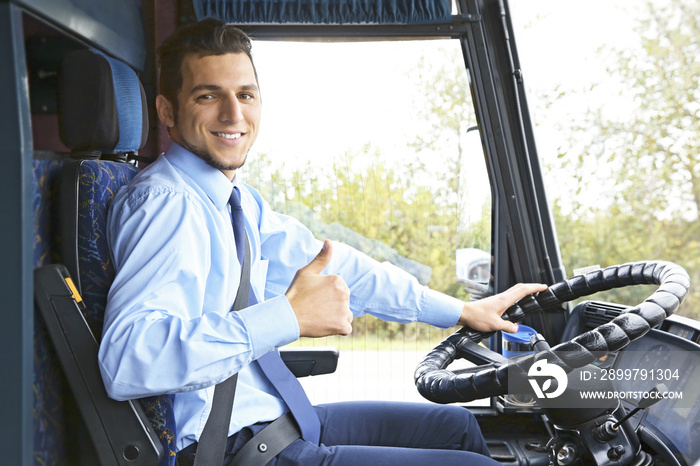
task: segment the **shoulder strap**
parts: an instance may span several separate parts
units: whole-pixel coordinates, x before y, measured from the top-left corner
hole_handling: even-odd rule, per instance
[[[215,388],[211,411],[199,440],[193,466],[217,466],[223,463],[234,399],[238,374],[234,374],[226,380],[218,384]],[[238,311],[247,307],[250,285],[250,270],[251,264],[249,240],[246,232],[245,239],[245,248],[241,278],[232,311]]]

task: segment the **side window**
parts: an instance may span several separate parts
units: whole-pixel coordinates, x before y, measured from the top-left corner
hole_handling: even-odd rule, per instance
[[[641,260],[669,260],[681,265],[690,273],[691,291],[678,313],[696,319],[700,317],[700,292],[696,284],[700,282],[700,162],[697,149],[700,145],[700,63],[696,58],[700,49],[700,3],[671,0],[662,3],[607,1],[604,15],[588,4],[549,2],[546,10],[533,8],[531,2],[511,1],[513,25],[536,133],[539,155],[543,163],[564,263],[570,276],[577,269],[595,265],[606,266]],[[610,291],[594,298],[632,305],[639,304],[651,291],[639,286]],[[589,25],[598,23],[598,33],[590,34]]]
[[[328,43],[255,42],[253,49],[262,92],[263,118],[259,137],[243,172],[247,182],[256,187],[277,211],[296,217],[318,237],[345,242],[378,260],[390,262],[415,276],[424,285],[464,300],[471,299],[465,283],[488,280],[490,275],[491,209],[490,189],[478,132],[467,131],[476,124],[467,75],[458,40]],[[314,403],[362,399],[421,400],[411,379],[417,362],[436,344],[455,329],[440,330],[426,325],[388,323],[371,316],[364,316],[353,321],[353,336],[301,340],[301,346],[338,346],[342,351],[337,374],[302,380]]]

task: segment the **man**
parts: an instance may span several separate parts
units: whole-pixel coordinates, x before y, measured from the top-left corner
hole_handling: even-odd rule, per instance
[[[422,287],[413,277],[390,265],[381,264],[340,243],[320,242],[298,221],[274,212],[255,190],[239,181],[236,173],[243,165],[260,127],[261,97],[248,39],[241,31],[211,19],[178,30],[159,50],[162,94],[157,96],[156,108],[173,141],[169,150],[116,195],[108,219],[109,242],[117,274],[109,295],[99,362],[107,390],[117,400],[167,393],[175,394],[174,409],[178,433],[177,448],[189,454],[194,453],[211,409],[214,386],[238,372],[238,383],[228,435],[227,463],[253,435],[290,409],[261,362],[277,349],[300,338],[350,334],[352,318],[368,312],[385,319],[403,322],[420,321],[447,328],[458,323],[479,330],[516,331],[516,325],[499,318],[503,311],[521,297],[544,289],[544,285],[518,285],[503,294],[468,304]],[[376,402],[332,404],[310,408],[320,429],[319,438],[299,438],[275,458],[276,464],[466,464],[492,464],[474,416],[463,408],[425,404]],[[241,275],[242,247],[232,230],[232,198],[240,197],[252,263],[250,275],[251,299],[247,308],[231,313]]]

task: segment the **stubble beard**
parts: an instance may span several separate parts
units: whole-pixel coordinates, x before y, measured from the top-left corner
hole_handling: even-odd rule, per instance
[[[181,145],[187,150],[200,158],[212,167],[217,169],[221,171],[234,171],[240,169],[244,165],[247,160],[247,152],[244,159],[240,164],[228,164],[228,165],[216,160],[210,153],[205,150],[194,147],[190,145],[190,144],[183,140]]]

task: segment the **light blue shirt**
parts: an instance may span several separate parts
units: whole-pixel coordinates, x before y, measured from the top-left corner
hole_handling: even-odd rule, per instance
[[[323,246],[298,220],[272,211],[256,190],[234,179],[233,183],[221,172],[173,142],[169,150],[116,194],[108,218],[108,240],[116,273],[105,312],[103,336],[98,359],[106,388],[112,399],[123,400],[168,393],[175,394],[174,408],[179,450],[199,439],[210,411],[214,385],[239,372],[229,436],[251,423],[274,420],[288,410],[257,364],[249,364],[263,354],[299,339],[299,326],[285,294],[296,271],[310,262]],[[386,320],[404,322],[420,321],[444,328],[457,324],[464,302],[421,286],[415,278],[391,264],[378,262],[341,243],[334,243],[332,260],[323,273],[341,275],[351,290],[350,307],[355,317],[368,313]],[[251,287],[259,304],[231,313],[241,275],[231,224],[228,200],[234,185],[239,186],[252,252]]]

